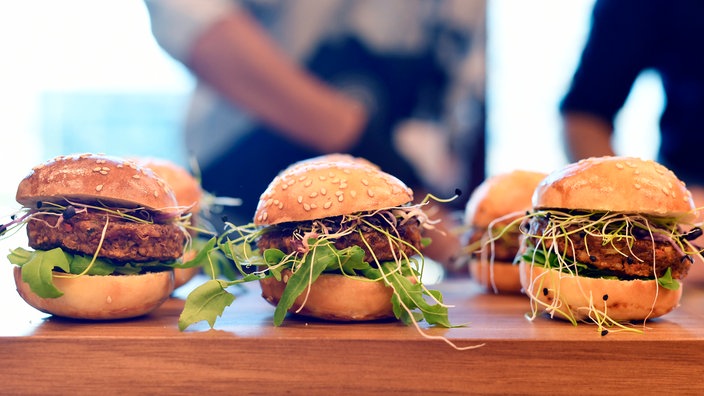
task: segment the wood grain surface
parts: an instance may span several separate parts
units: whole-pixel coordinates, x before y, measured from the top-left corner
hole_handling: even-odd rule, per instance
[[[6,279],[9,272],[2,267],[0,325],[0,394],[273,394],[435,394],[528,394],[659,393],[700,394],[704,389],[704,287],[687,285],[681,308],[656,321],[635,325],[645,333],[613,333],[602,337],[593,325],[577,325],[540,316],[531,322],[523,316],[530,310],[525,296],[501,296],[486,294],[468,280],[453,280],[437,285],[451,305],[451,321],[467,326],[450,329],[422,328],[429,336],[443,335],[459,346],[483,344],[480,348],[458,352],[442,341],[423,338],[414,327],[392,321],[350,324],[324,322],[289,316],[282,327],[272,326],[273,309],[259,295],[258,285],[236,290],[238,297],[212,330],[203,322],[180,333],[176,322],[183,306],[182,291],[155,312],[139,319],[107,322],[84,322],[51,317],[26,306]]]

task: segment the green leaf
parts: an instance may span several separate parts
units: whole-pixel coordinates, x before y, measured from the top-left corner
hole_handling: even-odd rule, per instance
[[[7,257],[10,263],[17,265],[21,267],[26,263],[32,258],[34,252],[21,248],[17,248],[12,250]]]
[[[30,285],[31,290],[39,296],[45,298],[56,298],[62,296],[64,293],[57,289],[53,282],[53,278],[52,271],[56,266],[67,272],[69,271],[69,262],[61,248],[56,248],[48,251],[34,251],[26,262],[22,266],[22,280]]]
[[[226,291],[225,288],[230,285],[225,281],[213,279],[206,282],[194,289],[187,297],[183,311],[180,315],[178,324],[181,331],[193,324],[201,321],[206,320],[212,329],[217,318],[221,316],[225,308],[232,304],[235,299],[234,295]]]
[[[668,267],[665,273],[662,277],[657,278],[658,284],[662,287],[669,290],[678,290],[680,287],[680,282],[672,278],[671,268]]]
[[[91,257],[80,255],[73,255],[64,252],[70,262],[70,273],[75,274],[82,274],[90,264],[93,258]],[[87,274],[92,275],[109,275],[115,272],[116,266],[106,260],[96,259],[90,268]]]
[[[309,285],[316,281],[318,277],[327,267],[338,263],[338,252],[330,241],[318,241],[313,245],[300,266],[289,278],[280,300],[276,307],[274,315],[274,325],[277,326],[281,325],[288,311],[293,305],[297,297],[303,293]]]
[[[405,276],[399,273],[394,271],[394,263],[384,263],[382,267],[386,274],[386,279],[394,288],[396,292],[392,298],[392,302],[394,306],[394,314],[405,323],[409,325],[411,318],[411,314],[416,321],[421,319],[430,324],[445,327],[453,327],[449,320],[447,306],[442,305],[442,294],[436,290],[429,290],[419,283],[414,283]],[[401,303],[407,307],[410,313],[403,308]],[[425,296],[430,297],[430,301],[435,303],[429,303]]]
[[[176,268],[183,268],[204,267],[210,263],[209,256],[210,252],[215,248],[215,244],[217,241],[215,237],[214,236],[203,245],[197,247],[198,252],[194,258],[186,262],[179,264],[175,265]]]

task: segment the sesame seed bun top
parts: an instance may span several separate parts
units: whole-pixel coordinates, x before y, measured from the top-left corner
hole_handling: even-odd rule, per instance
[[[286,222],[310,220],[398,206],[410,202],[413,198],[413,193],[404,183],[395,177],[363,162],[343,160],[344,161],[315,161],[305,164],[295,164],[282,172],[273,180],[260,198],[254,218],[255,225],[272,225]]]
[[[155,212],[172,213],[177,211],[178,204],[170,187],[150,170],[139,166],[132,162],[120,158],[96,154],[77,154],[57,157],[34,167],[30,173],[20,182],[16,195],[16,200],[26,207],[36,207],[39,201],[63,203],[68,200],[85,203],[100,203],[111,206],[128,208],[141,207]]]
[[[696,218],[697,213],[690,193],[683,182],[669,169],[653,161],[630,157],[611,157],[607,156],[582,160],[555,171],[546,177],[537,188],[532,198],[533,206],[537,208],[555,208],[596,211],[607,211],[644,214],[667,217],[676,217],[685,222]]]
[[[496,219],[515,213],[517,215],[505,219],[504,223],[508,223],[521,215],[532,207],[531,200],[534,191],[537,186],[548,174],[523,170],[516,170],[511,172],[499,174],[488,178],[479,185],[472,193],[465,209],[465,224],[480,227],[487,227]]]

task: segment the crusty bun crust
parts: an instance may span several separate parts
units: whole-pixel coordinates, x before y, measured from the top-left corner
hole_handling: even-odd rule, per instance
[[[182,167],[172,162],[163,159],[155,158],[142,158],[135,161],[140,165],[150,169],[167,183],[173,191],[179,206],[183,207],[186,213],[198,213],[200,210],[200,203],[203,193],[199,182],[194,178],[192,174]]]
[[[657,318],[669,312],[678,306],[682,293],[682,285],[677,291],[658,287],[657,281],[629,280],[616,280],[575,276],[555,270],[532,265],[525,262],[520,262],[521,282],[526,293],[534,302],[538,302],[539,310],[563,319],[568,319],[558,311],[571,312],[577,320],[595,320],[594,310],[616,321],[640,320]],[[547,305],[556,309],[546,309]]]
[[[569,165],[552,173],[539,184],[533,197],[533,206],[537,208],[552,208],[649,214],[656,216],[678,217],[685,221],[696,218],[697,213],[690,193],[683,182],[678,179],[673,172],[653,161],[629,157],[600,157],[586,159]]]
[[[393,291],[381,281],[371,281],[365,278],[351,277],[334,274],[321,274],[314,283],[297,298],[289,311],[300,315],[335,321],[366,321],[394,317],[391,301]],[[291,276],[290,270],[283,270],[282,275],[282,282],[272,278],[261,279],[262,297],[275,307],[278,303],[287,284],[283,280]]]
[[[38,201],[56,202],[63,199],[84,202],[101,202],[116,206],[129,207],[143,207],[149,210],[171,212],[178,204],[170,187],[150,170],[139,166],[132,162],[109,156],[90,154],[59,156],[37,166],[20,182],[16,195],[16,201],[27,207],[35,207]]]
[[[21,279],[21,267],[14,267],[14,277],[18,293],[30,305],[38,310],[58,316],[77,319],[105,320],[131,318],[144,315],[154,310],[164,302],[172,292],[174,287],[173,273],[169,271],[141,275],[103,276],[92,276],[88,275],[70,278],[54,276],[54,285],[65,294],[57,298],[42,298],[31,291],[29,285]]]
[[[413,197],[411,189],[398,179],[371,166],[353,161],[334,161],[332,162],[316,162],[287,168],[274,179],[260,198],[254,218],[255,225],[270,225],[294,221],[303,221],[397,206],[410,202]]]
[[[494,261],[491,265],[488,261],[477,258],[470,261],[469,265],[470,277],[487,291],[495,291],[498,293],[503,293],[516,294],[521,293],[522,287],[520,280],[519,265],[514,265],[510,262]]]
[[[544,173],[521,170],[516,170],[511,172],[496,175],[485,180],[472,192],[465,209],[465,224],[480,227],[488,227],[494,220],[513,213],[517,213],[517,215],[507,219],[503,222],[507,223],[523,214],[527,210],[531,208],[531,199],[537,185],[548,175]]]

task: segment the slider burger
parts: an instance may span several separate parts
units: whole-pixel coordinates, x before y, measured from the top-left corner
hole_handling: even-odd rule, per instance
[[[190,221],[191,225],[197,226],[199,222],[198,217],[200,210],[203,193],[199,182],[194,178],[192,174],[182,167],[168,160],[157,158],[143,158],[136,161],[139,165],[150,169],[159,177],[167,183],[173,192],[177,201],[178,206],[182,208],[185,216],[191,216]],[[184,268],[174,268],[174,289],[183,285],[193,278],[200,270],[200,266],[195,266]],[[195,258],[196,249],[187,249],[182,260],[187,261]],[[190,232],[192,238],[197,236],[197,232],[194,230]]]
[[[260,281],[263,299],[275,306],[274,325],[281,325],[287,312],[310,317],[339,321],[363,321],[394,317],[410,323],[421,317],[429,323],[448,327],[447,306],[442,304],[439,293],[425,288],[421,281],[422,259],[416,261],[423,243],[422,230],[430,222],[419,205],[411,205],[412,191],[401,181],[365,161],[346,156],[323,156],[294,164],[279,174],[260,197],[253,224],[241,227],[231,226],[221,242],[221,249],[240,266],[256,265],[258,270],[233,283],[215,279],[194,290],[188,298],[179,325],[183,329],[200,320],[207,320],[212,327],[216,318],[235,297],[225,297],[225,288],[239,282]]]
[[[578,161],[552,173],[539,184],[533,197],[534,209],[524,223],[525,244],[520,265],[524,290],[530,298],[534,316],[539,312],[569,320],[575,324],[579,321],[593,321],[606,334],[605,326],[616,326],[621,322],[656,318],[669,312],[678,305],[682,292],[681,281],[686,275],[698,250],[688,242],[701,234],[701,229],[693,228],[686,232],[682,229],[697,217],[691,195],[683,183],[669,170],[656,162],[627,157],[601,157]]]
[[[464,222],[469,228],[468,235],[469,265],[470,276],[487,290],[503,293],[520,293],[521,287],[518,265],[516,258],[519,252],[521,232],[519,226],[527,210],[531,209],[531,198],[536,187],[547,174],[522,170],[516,170],[511,172],[499,174],[486,179],[473,192],[466,206]]]
[[[36,167],[19,183],[16,200],[24,206],[23,212],[3,227],[4,233],[16,226],[26,225],[29,246],[35,250],[17,248],[7,257],[15,266],[14,275],[18,293],[32,306],[44,312],[65,317],[83,319],[112,319],[136,317],[150,312],[164,302],[173,290],[173,266],[179,263],[186,240],[186,233],[180,224],[181,214],[171,189],[151,171],[128,161],[102,155],[85,154],[58,157]]]

